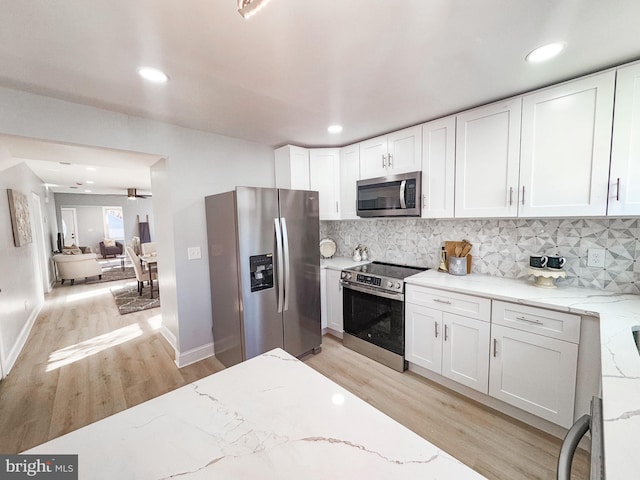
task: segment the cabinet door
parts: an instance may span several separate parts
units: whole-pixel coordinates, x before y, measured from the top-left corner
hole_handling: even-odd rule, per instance
[[[422,166],[422,125],[408,128],[396,132],[390,133],[387,140],[388,148],[388,154],[387,167],[388,174],[396,174],[420,171]]]
[[[327,327],[338,333],[343,333],[343,296],[342,287],[340,283],[340,271],[336,270],[328,269],[326,285],[327,289],[327,302],[328,306]]]
[[[443,330],[442,317],[442,312],[437,310],[409,303],[405,303],[405,359],[410,362],[440,374],[442,369],[442,334]]]
[[[359,218],[356,213],[357,194],[356,183],[360,176],[360,155],[359,144],[343,147],[340,151],[340,219],[355,219]]]
[[[443,345],[442,375],[469,387],[486,394],[488,393],[490,336],[490,323],[449,313],[443,313],[444,322]]]
[[[309,151],[304,148],[291,145],[286,145],[274,151],[275,163],[274,162],[275,172],[275,184],[276,188],[281,188],[305,190],[310,190]]]
[[[571,343],[493,324],[492,329],[493,344],[490,360],[490,374],[489,395],[564,427],[569,428],[573,422],[578,345]]]
[[[361,179],[365,179],[386,176],[387,172],[386,166],[388,150],[387,139],[386,135],[360,142],[360,173]]]
[[[519,166],[520,139],[521,97],[480,108],[456,116],[455,216],[460,218],[469,217],[515,217],[517,213],[518,170]]]
[[[586,216],[606,214],[613,107],[615,72],[611,71],[587,77],[523,96],[519,196],[519,217],[560,216]]]
[[[636,64],[618,69],[617,74],[612,146],[610,186],[607,215],[640,215],[640,151],[640,64]]]
[[[340,190],[339,149],[311,149],[309,162],[310,168],[310,189],[319,191],[319,212],[320,220],[334,220],[339,219],[339,192]]]
[[[422,128],[422,193],[423,197],[422,212],[422,218],[454,218],[454,186],[455,164],[455,117],[451,116],[424,124]]]
[[[321,305],[321,329],[324,330],[327,326],[328,313],[329,309],[329,305],[327,299],[327,269],[323,268],[320,271],[320,283]]]

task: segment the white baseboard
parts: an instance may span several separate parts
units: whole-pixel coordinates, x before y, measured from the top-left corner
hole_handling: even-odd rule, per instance
[[[213,341],[207,344],[185,352],[176,351],[176,358],[175,362],[179,369],[191,364],[210,357],[214,355],[214,348]]]
[[[29,317],[16,341],[16,342],[6,358],[2,359],[4,378],[8,375],[25,345],[29,335],[42,308],[44,304],[44,299],[41,299],[32,311]]]
[[[160,334],[164,337],[174,350],[176,353],[176,357],[177,355],[177,340],[174,334],[163,324],[162,324],[160,328]]]

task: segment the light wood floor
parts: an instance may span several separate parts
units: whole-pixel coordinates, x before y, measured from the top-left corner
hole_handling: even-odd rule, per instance
[[[49,294],[23,351],[9,376],[0,383],[0,453],[17,453],[218,371],[224,368],[214,357],[180,369],[175,366],[172,349],[157,331],[160,308],[122,316],[118,314],[109,289],[125,281],[89,285],[59,286]],[[487,477],[491,479],[554,479],[560,441],[546,434],[458,395],[411,372],[399,373],[343,347],[339,340],[326,335],[321,353],[304,358],[307,364]],[[573,479],[587,479],[589,474],[588,455],[580,450],[574,460]]]

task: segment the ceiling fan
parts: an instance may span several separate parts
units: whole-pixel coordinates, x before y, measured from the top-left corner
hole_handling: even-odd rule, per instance
[[[148,198],[152,196],[150,195],[141,195],[137,194],[137,189],[135,188],[127,188],[127,199],[134,200],[137,198]]]

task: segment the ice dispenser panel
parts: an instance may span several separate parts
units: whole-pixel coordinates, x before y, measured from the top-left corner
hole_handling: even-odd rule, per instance
[[[274,287],[273,278],[273,253],[260,255],[250,256],[250,268],[251,288],[251,292],[258,291]]]

